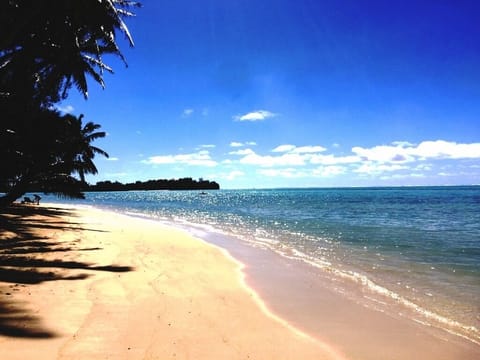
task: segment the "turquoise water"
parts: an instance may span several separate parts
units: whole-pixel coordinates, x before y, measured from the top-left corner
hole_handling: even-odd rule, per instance
[[[353,289],[365,300],[365,304],[383,311],[394,311],[422,323],[443,328],[480,344],[480,208],[480,186],[465,187],[459,187],[299,189],[253,190],[225,190],[203,193],[186,191],[180,192],[154,191],[89,193],[86,200],[81,203],[151,218],[185,227],[200,227],[205,230],[235,237],[254,246],[271,249],[279,254],[308,264],[333,281],[346,294]],[[53,197],[43,201],[55,201]]]

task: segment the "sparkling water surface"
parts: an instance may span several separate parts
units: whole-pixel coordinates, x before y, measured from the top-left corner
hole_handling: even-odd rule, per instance
[[[266,247],[282,255],[308,263],[328,275],[360,286],[366,298],[374,298],[377,304],[385,303],[402,306],[405,312],[420,322],[444,328],[480,344],[480,186],[456,187],[368,188],[244,190],[196,191],[144,191],[87,193],[87,199],[80,203],[178,224],[182,226],[202,226],[240,239],[254,246]],[[66,202],[48,197],[44,201]]]

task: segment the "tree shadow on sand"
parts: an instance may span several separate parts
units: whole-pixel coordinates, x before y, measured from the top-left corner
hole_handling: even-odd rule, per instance
[[[71,219],[76,217],[74,213],[66,209],[51,207],[23,206],[14,205],[0,212],[0,336],[4,336],[41,339],[55,337],[54,333],[42,328],[39,318],[30,313],[24,305],[14,302],[15,298],[14,294],[19,288],[48,281],[65,280],[82,280],[91,276],[91,271],[124,272],[132,271],[133,267],[114,265],[101,266],[85,262],[66,260],[61,258],[49,259],[41,258],[42,254],[57,253],[63,257],[70,252],[102,250],[98,247],[82,248],[80,240],[64,241],[40,236],[36,233],[41,229],[72,231],[80,230],[85,231],[103,231],[96,229],[84,227],[84,224],[73,221],[65,221],[66,216]],[[78,270],[89,271],[79,273],[71,274],[72,271],[78,272]]]
[[[4,300],[0,296],[0,335],[12,337],[30,338],[45,339],[54,337],[55,334],[42,328],[39,318],[31,314],[21,307]]]

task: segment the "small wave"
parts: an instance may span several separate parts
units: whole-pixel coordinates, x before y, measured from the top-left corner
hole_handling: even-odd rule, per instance
[[[366,275],[353,270],[342,269],[340,264],[335,264],[328,259],[310,255],[280,240],[279,236],[258,227],[250,228],[245,224],[235,226],[231,223],[223,223],[217,219],[201,218],[188,218],[184,216],[164,216],[160,214],[138,211],[122,211],[128,215],[158,220],[168,225],[174,224],[196,236],[207,240],[210,233],[220,234],[241,240],[253,246],[271,250],[284,257],[293,260],[297,260],[316,268],[320,270],[329,276],[359,285],[363,292],[369,293],[363,297],[372,304],[384,307],[381,311],[393,311],[389,306],[389,301],[399,305],[410,312],[409,316],[413,321],[426,326],[434,326],[450,333],[466,339],[480,346],[480,333],[477,327],[466,325],[430,310],[426,309],[396,292],[375,282]],[[283,232],[281,236],[301,238],[306,241],[319,242],[326,244],[325,252],[331,251],[336,242],[330,239],[312,238],[304,234]]]
[[[457,321],[448,318],[426,309],[415,303],[403,297],[399,294],[380,285],[371,280],[365,275],[349,270],[345,271],[334,267],[330,262],[313,258],[297,250],[291,250],[287,252],[283,251],[277,251],[277,253],[290,259],[299,260],[305,263],[328,273],[362,286],[363,289],[367,289],[369,292],[392,300],[419,315],[423,318],[434,322],[432,323],[413,318],[414,321],[431,326],[436,324],[439,327],[450,333],[461,337],[480,345],[480,331],[474,326],[465,325]],[[386,306],[386,302],[368,296],[364,298]]]
[[[444,330],[451,334],[464,338],[476,344],[480,345],[480,333],[477,327],[463,324],[455,320],[453,320],[429,310],[405,298],[396,292],[378,284],[365,275],[352,270],[344,270],[337,267],[330,261],[311,256],[299,250],[285,244],[277,240],[272,240],[268,238],[253,237],[249,237],[245,235],[239,235],[232,232],[222,232],[227,235],[235,237],[256,246],[269,249],[282,256],[291,260],[297,260],[316,268],[332,276],[346,280],[352,283],[360,285],[360,287],[375,296],[379,296],[394,302],[399,305],[420,316],[420,319],[412,317],[412,320],[425,325],[431,326],[435,326]],[[365,296],[366,299],[383,306],[388,307],[388,302],[369,296]]]

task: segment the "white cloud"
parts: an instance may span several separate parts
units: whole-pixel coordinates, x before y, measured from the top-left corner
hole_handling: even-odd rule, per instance
[[[59,106],[58,105],[57,110],[64,113],[72,113],[74,111],[74,107],[71,105],[66,105],[64,106]]]
[[[327,149],[321,146],[304,146],[298,147],[294,145],[288,144],[284,144],[286,145],[282,145],[278,146],[271,151],[273,152],[294,153],[300,154],[309,153],[317,153],[322,152],[326,150]]]
[[[331,154],[327,155],[317,154],[315,154],[310,157],[310,163],[315,164],[326,165],[347,164],[358,163],[362,161],[360,157],[354,155],[344,156],[337,157]]]
[[[394,146],[384,145],[377,146],[368,149],[360,147],[353,147],[351,151],[358,156],[364,161],[372,161],[385,163],[386,162],[402,162],[413,161],[414,159],[409,153],[407,149],[400,145]]]
[[[246,176],[244,172],[239,170],[231,170],[233,171],[217,173],[208,175],[208,178],[213,179],[220,179],[225,180],[232,181],[240,177]]]
[[[432,170],[432,164],[422,164],[424,163],[417,165],[414,169],[414,170],[419,171],[428,171]]]
[[[258,121],[262,121],[268,118],[270,118],[275,116],[277,115],[269,111],[263,110],[258,110],[242,115],[238,115],[233,118],[237,121],[253,121],[251,122]]]
[[[194,112],[194,109],[190,108],[187,108],[183,110],[182,115],[183,117],[187,117],[191,116]]]
[[[230,143],[230,147],[236,147],[251,146],[255,146],[257,145],[256,142],[250,141],[248,142],[232,142]]]
[[[367,163],[363,164],[359,167],[353,170],[354,172],[372,175],[376,175],[384,172],[388,172],[401,170],[408,169],[408,167],[403,165],[395,164],[390,165],[374,163],[373,162],[371,163]]]
[[[336,166],[332,165],[332,166],[319,167],[319,168],[313,170],[313,175],[321,177],[330,177],[340,175],[345,173],[347,169],[346,167],[342,166]]]
[[[380,162],[384,163],[393,162],[399,163],[402,162],[409,162],[417,160],[438,159],[469,159],[480,158],[480,143],[461,144],[454,142],[450,142],[442,140],[424,141],[416,146],[406,142],[396,142],[391,145],[386,145],[376,146],[371,148],[353,147],[352,151],[364,160]]]
[[[288,144],[284,144],[286,145],[282,145],[278,146],[271,151],[273,152],[290,152],[296,148],[296,146],[294,145]]]
[[[141,162],[147,164],[162,165],[171,164],[197,166],[202,166],[213,167],[218,165],[218,163],[212,159],[210,155],[208,150],[202,150],[196,153],[187,154],[167,155],[161,155],[149,157],[148,159]]]
[[[305,166],[309,164],[318,165],[331,165],[352,163],[361,162],[361,159],[357,156],[336,157],[333,155],[323,155],[317,153],[327,150],[323,147],[319,146],[304,146],[298,147],[294,145],[286,144],[278,146],[272,150],[277,155],[260,155],[256,153],[251,149],[243,149],[230,152],[231,155],[240,155],[245,156],[239,160],[241,164],[255,165],[265,167]]]
[[[407,174],[393,174],[385,175],[380,177],[381,180],[402,179],[421,178],[425,178],[426,176],[425,174],[417,173],[409,173]]]
[[[315,153],[322,152],[326,150],[327,149],[321,146],[300,146],[302,147],[298,147],[292,152],[299,153]]]
[[[259,155],[250,149],[249,153],[244,157],[240,159],[240,163],[250,165],[255,165],[265,167],[288,166],[300,166],[305,165],[305,157],[299,154],[287,153],[280,156],[271,156],[269,155],[265,156]]]
[[[297,170],[299,169],[289,168],[285,168],[287,169],[261,169],[257,171],[257,173],[263,176],[271,177],[292,178],[300,178],[308,176],[307,172],[301,171]]]
[[[405,147],[407,146],[411,147],[416,145],[407,141],[395,141],[391,143],[393,144],[392,145],[396,146]]]
[[[241,149],[234,151],[229,152],[229,154],[234,155],[242,155],[242,156],[255,154],[256,153],[252,150],[248,148],[244,149]]]
[[[245,173],[241,171],[237,170],[234,170],[228,173],[223,175],[222,178],[226,179],[231,181],[239,177],[241,177],[245,175]]]
[[[257,171],[257,173],[264,176],[273,177],[287,178],[291,179],[296,178],[300,178],[313,177],[318,178],[331,177],[339,175],[345,173],[347,169],[341,166],[327,166],[325,167],[321,167],[314,169],[283,168],[277,169],[261,169]]]
[[[285,183],[302,185],[303,181],[294,179],[308,179],[308,184],[322,183],[323,179],[327,182],[337,178],[343,181],[349,177],[354,181],[361,179],[372,182],[383,181],[395,183],[408,183],[409,179],[416,183],[415,179],[425,178],[421,182],[438,179],[442,176],[462,175],[460,169],[469,169],[471,173],[464,175],[478,178],[478,174],[472,174],[480,164],[476,159],[480,159],[480,143],[466,144],[438,140],[434,141],[425,141],[415,144],[405,141],[370,147],[355,146],[350,153],[326,149],[319,145],[298,146],[293,144],[283,144],[262,153],[254,142],[246,142],[232,141],[229,145],[229,150],[220,159],[213,159],[209,149],[216,147],[211,144],[200,145],[193,154],[185,150],[178,150],[179,154],[151,156],[142,163],[151,164],[179,166],[191,166],[218,167],[216,178],[231,181],[238,179],[242,182],[254,180],[250,176],[286,178]]]
[[[414,155],[424,158],[448,158],[452,159],[471,158],[480,158],[480,143],[463,144],[459,144],[455,142],[449,142],[441,140],[435,141],[425,141],[419,144],[417,148],[414,148]]]
[[[117,157],[108,157],[110,158],[105,158],[105,160],[110,161],[117,161],[120,159]]]

